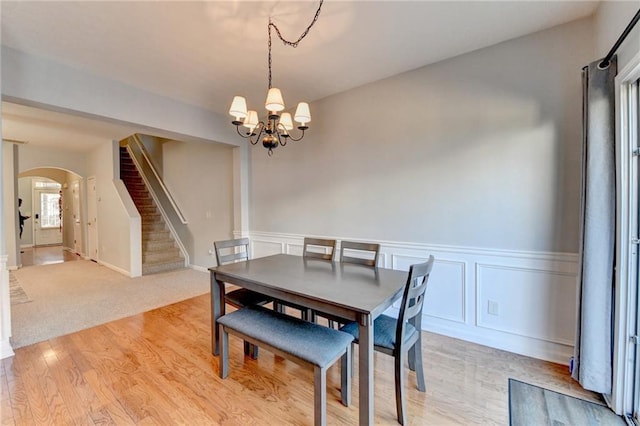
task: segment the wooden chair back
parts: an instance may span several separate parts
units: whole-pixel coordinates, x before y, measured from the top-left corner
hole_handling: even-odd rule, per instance
[[[217,264],[220,265],[241,261],[245,261],[249,259],[249,238],[241,238],[239,239],[235,239],[219,241],[214,242],[215,251]]]
[[[354,242],[348,241],[341,241],[340,258],[340,263],[352,263],[375,267],[377,264],[379,253],[380,245],[373,243]],[[356,253],[356,256],[352,255]]]
[[[421,330],[421,320],[425,294],[429,277],[434,263],[434,258],[431,254],[427,262],[411,265],[406,285],[404,291],[396,328],[396,342],[400,342],[397,346],[397,350],[401,351],[404,340],[406,323],[410,322],[417,330]]]
[[[303,257],[308,258],[314,258],[332,261],[336,243],[336,240],[328,239],[308,238],[304,237]],[[324,250],[320,251],[309,250],[310,247],[321,248]]]

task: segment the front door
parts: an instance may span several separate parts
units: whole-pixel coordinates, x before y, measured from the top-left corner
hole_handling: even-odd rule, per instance
[[[33,228],[34,246],[51,245],[62,244],[62,225],[60,204],[61,198],[60,191],[52,189],[34,189],[33,208],[34,208],[33,223]]]

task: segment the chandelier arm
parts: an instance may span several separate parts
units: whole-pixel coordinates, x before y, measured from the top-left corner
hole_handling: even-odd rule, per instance
[[[303,129],[301,129],[302,134],[301,134],[299,138],[295,138],[289,134],[289,138],[294,141],[299,141],[303,139],[305,132],[305,130]]]
[[[286,146],[287,142],[287,137],[285,136],[281,136],[280,132],[278,131],[275,132],[275,133],[277,136],[278,141],[281,146]],[[284,138],[284,143],[283,141]]]
[[[237,134],[246,139],[249,138],[250,138],[250,133],[241,133],[239,127],[242,125],[236,125]]]
[[[264,122],[260,121],[252,133],[247,136],[249,140],[249,141],[252,145],[256,145],[259,142],[262,135],[265,127]],[[260,129],[257,135],[256,135],[255,131],[259,126]],[[255,141],[252,137],[252,136],[256,136],[255,139]]]

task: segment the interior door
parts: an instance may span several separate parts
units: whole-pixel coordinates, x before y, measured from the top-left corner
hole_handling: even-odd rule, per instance
[[[87,226],[87,254],[91,260],[98,261],[98,235],[97,228],[98,224],[97,217],[97,194],[96,190],[95,177],[89,177],[87,180],[87,213],[88,217]]]
[[[60,194],[59,190],[47,189],[34,189],[33,207],[34,211],[33,220],[33,230],[34,246],[51,245],[62,244],[62,236],[60,200]]]
[[[74,252],[77,254],[83,254],[82,227],[82,223],[80,213],[80,181],[73,181],[71,186],[72,190],[73,220],[73,230]]]

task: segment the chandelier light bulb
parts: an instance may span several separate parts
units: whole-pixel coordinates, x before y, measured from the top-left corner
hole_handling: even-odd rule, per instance
[[[235,117],[235,121],[240,121],[247,116],[247,110],[246,101],[244,97],[240,96],[234,96],[229,112],[230,115]]]
[[[311,122],[311,116],[309,107],[308,103],[304,102],[300,102],[297,106],[294,118],[295,118],[295,121],[299,122],[302,127],[305,127],[307,123]]]
[[[285,109],[285,107],[282,95],[280,89],[276,88],[269,89],[265,105],[266,110],[272,112],[277,112],[281,111]]]

